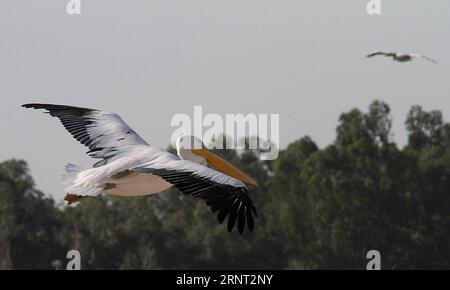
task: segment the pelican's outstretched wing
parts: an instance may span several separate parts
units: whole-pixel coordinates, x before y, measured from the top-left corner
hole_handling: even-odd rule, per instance
[[[239,233],[243,232],[246,223],[250,231],[253,231],[254,223],[254,219],[257,215],[256,207],[249,195],[247,187],[240,181],[236,179],[208,167],[185,160],[173,160],[162,163],[151,163],[132,169],[139,172],[157,175],[173,185],[184,194],[189,194],[196,198],[202,198],[214,213],[218,211],[218,220],[221,224],[228,215],[228,231],[231,232],[237,220],[237,226]]]
[[[51,116],[59,118],[63,125],[75,139],[90,149],[87,153],[92,157],[102,159],[93,166],[96,167],[101,166],[108,163],[109,159],[117,155],[126,151],[130,146],[141,145],[148,145],[142,138],[123,121],[118,114],[104,112],[99,110],[84,108],[60,105],[31,103],[22,105],[24,108],[45,109]]]
[[[434,59],[423,55],[415,54],[409,54],[413,57],[420,58],[431,62],[437,64],[438,62]]]
[[[376,51],[372,52],[366,55],[366,57],[371,57],[375,56],[380,55],[391,57],[395,56],[395,53],[391,52],[379,51]]]

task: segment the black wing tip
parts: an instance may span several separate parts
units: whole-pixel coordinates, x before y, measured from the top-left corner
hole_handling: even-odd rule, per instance
[[[55,108],[59,108],[68,107],[70,106],[62,105],[53,104],[43,103],[25,103],[27,104],[23,104],[21,107],[27,108],[40,109]]]
[[[258,218],[258,213],[257,209],[255,205],[252,205],[251,210],[252,211],[255,218]]]
[[[26,104],[22,104],[21,107],[26,108],[32,108],[36,109],[39,105],[42,105],[40,104],[32,103],[28,103]]]
[[[25,103],[27,104],[22,104],[21,107],[25,108],[40,109],[44,109],[49,111],[64,110],[72,110],[91,111],[98,111],[94,109],[80,107],[65,105],[52,104],[44,103]]]
[[[227,229],[230,234],[233,230],[236,225],[238,233],[242,235],[246,227],[249,232],[253,232],[254,228],[254,221],[258,216],[258,214],[255,203],[253,201],[245,190],[244,190],[237,195],[233,202],[228,202],[222,205],[222,209],[219,211],[218,218],[219,223],[221,223],[226,219],[228,219],[227,224]],[[229,200],[232,201],[233,199]]]
[[[244,206],[242,213],[240,209],[239,208],[238,212],[232,213],[230,213],[228,217],[227,230],[230,234],[232,232],[236,224],[236,226],[239,234],[242,235],[246,227],[251,234],[254,230],[254,222],[255,218],[257,218],[256,208],[253,204],[253,206]],[[225,220],[219,221],[221,223]],[[247,227],[245,226],[247,223]]]

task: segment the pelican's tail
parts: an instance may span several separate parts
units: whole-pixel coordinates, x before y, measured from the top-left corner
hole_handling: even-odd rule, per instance
[[[99,188],[94,188],[82,182],[79,177],[80,173],[82,173],[84,169],[82,167],[68,163],[65,168],[65,173],[63,176],[63,183],[65,187],[66,196],[65,196],[64,200],[68,202],[68,205],[75,203],[83,199],[90,197],[94,197],[87,193],[92,192],[97,192]]]

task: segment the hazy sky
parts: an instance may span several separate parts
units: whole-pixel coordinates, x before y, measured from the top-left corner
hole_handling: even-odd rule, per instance
[[[280,135],[282,147],[304,135],[309,135],[322,147],[333,141],[339,114],[354,107],[365,110],[373,99],[382,99],[390,104],[394,118],[394,139],[402,145],[406,140],[403,123],[410,105],[421,104],[427,109],[440,109],[448,121],[450,113],[450,0],[382,0],[382,16],[369,16],[366,12],[366,0],[325,1],[205,0],[118,1],[108,0],[82,0],[82,15],[70,17],[66,12],[67,0],[1,0],[0,5],[0,161],[15,157],[27,160],[38,187],[60,199],[63,195],[60,177],[67,162],[88,166],[93,163],[84,154],[87,150],[70,137],[56,120],[36,111],[21,109],[20,105],[27,102],[48,102],[104,109],[118,113],[151,144],[161,147],[168,146],[172,130],[170,120],[175,113],[193,114],[193,105],[203,105],[204,113],[280,113]],[[413,63],[399,64],[383,58],[367,60],[363,55],[374,49],[382,49],[423,53],[439,60],[438,65],[419,60]]]

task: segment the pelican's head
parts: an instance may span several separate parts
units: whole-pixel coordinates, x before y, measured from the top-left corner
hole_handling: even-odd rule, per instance
[[[225,174],[235,178],[247,184],[253,185],[257,186],[257,182],[252,178],[230,163],[221,157],[205,148],[203,142],[198,138],[194,136],[184,135],[178,138],[176,143],[177,151],[177,155],[182,159],[191,161],[205,166],[209,164],[219,171]]]
[[[194,154],[194,150],[203,150],[204,146],[201,140],[195,136],[183,135],[177,139],[176,144],[177,154],[180,158],[184,160],[188,160],[202,165],[207,165],[207,159],[200,155]]]

